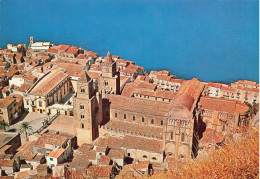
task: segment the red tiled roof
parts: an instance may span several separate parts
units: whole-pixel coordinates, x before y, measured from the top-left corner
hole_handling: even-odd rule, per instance
[[[57,149],[56,151],[52,151],[47,157],[58,158],[64,153],[65,149],[61,148]]]
[[[176,79],[172,78],[171,77],[170,82],[175,83],[181,83],[185,80],[180,79]]]
[[[106,177],[110,178],[110,177],[112,170],[112,166],[91,166],[87,169],[87,173],[92,177],[95,178],[99,178]]]
[[[70,46],[72,47],[68,47],[70,48],[66,50],[66,53],[75,54],[78,52],[79,48],[74,46]]]
[[[121,68],[120,73],[123,73],[132,74],[132,75],[136,73],[136,70],[134,69],[124,68],[126,69],[122,69]]]
[[[59,67],[62,68],[66,69],[66,72],[64,72],[70,76],[73,76],[80,77],[84,71],[83,72],[84,65],[76,64],[65,63],[61,63],[60,62]]]
[[[108,50],[107,57],[106,55],[104,63],[109,64],[113,63],[113,62],[110,52]]]
[[[124,87],[121,95],[123,96],[130,97],[133,93],[137,84],[135,83],[126,83],[125,87]]]
[[[152,83],[144,82],[139,83],[136,87],[137,88],[148,89],[154,91],[156,89],[157,85]]]
[[[111,160],[112,159],[108,156],[102,155],[100,157],[99,164],[109,165]]]
[[[149,139],[141,137],[133,136],[126,135],[124,138],[122,146],[123,148],[132,149],[137,149],[151,152],[158,153],[162,153],[163,151],[163,142],[161,140]]]
[[[84,54],[80,54],[75,58],[80,59],[85,59],[86,57]]]
[[[30,93],[36,95],[45,95],[49,92],[55,87],[63,80],[68,77],[68,75],[60,71],[54,71],[45,77],[47,77],[47,79],[41,83],[39,81],[39,84],[34,87]]]
[[[121,131],[125,131],[132,132],[135,134],[137,134],[143,136],[150,136],[161,138],[163,137],[163,127],[157,126],[149,126],[137,123],[121,121],[117,120],[112,120],[105,124],[106,127],[110,128],[114,128]]]
[[[24,92],[26,89],[27,91],[33,86],[29,84],[24,84],[16,90],[19,90],[17,91]]]
[[[68,49],[70,46],[68,45],[59,45],[57,46],[59,50],[64,50],[64,51]]]
[[[127,97],[119,95],[118,95],[109,94],[105,96],[111,101],[110,107],[114,109],[118,109],[127,111],[131,111],[149,114],[152,115],[164,116],[167,110],[169,104],[167,103],[156,101],[147,100],[136,98]]]
[[[236,89],[228,87],[222,86],[221,89],[222,91],[235,92],[236,92]]]
[[[58,48],[56,47],[52,47],[48,49],[48,52],[53,53],[59,54],[58,53]]]
[[[0,100],[0,107],[8,107],[11,103],[15,101],[18,102],[21,100],[22,100],[23,97],[20,95],[16,94],[14,95],[10,95],[5,98],[1,99]]]
[[[208,127],[204,133],[203,132],[203,136],[200,141],[200,142],[207,143],[211,143],[215,144],[223,141],[223,135],[221,133],[209,128]]]
[[[182,93],[182,94],[176,96],[173,100],[170,105],[173,107],[174,106],[181,105],[186,107],[189,111],[191,110],[195,100],[194,99],[192,96],[186,93]]]
[[[245,113],[248,109],[247,105],[243,104],[240,102],[235,100],[231,100],[220,98],[206,97],[206,96],[200,98],[200,104],[202,107],[204,109],[216,111],[231,113],[235,113],[237,114],[241,113]]]
[[[220,83],[216,83],[210,82],[206,84],[208,85],[207,86],[218,88],[221,88],[222,86],[222,84]]]
[[[92,79],[97,79],[101,74],[102,73],[95,72],[87,71],[87,75]]]
[[[68,134],[64,134],[58,133],[57,134],[52,132],[47,132],[49,133],[45,133],[39,138],[38,139],[35,143],[35,146],[43,148],[45,148],[45,144],[49,144],[53,145],[62,146],[62,144],[64,144],[67,140],[72,138],[73,136]]]
[[[3,167],[10,167],[14,166],[14,160],[0,160],[0,165],[1,169]]]

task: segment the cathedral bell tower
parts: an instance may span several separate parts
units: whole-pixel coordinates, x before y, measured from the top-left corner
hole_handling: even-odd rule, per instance
[[[87,75],[85,71],[84,72],[80,79],[78,80],[77,85],[77,92],[75,96],[74,97],[73,105],[74,115],[74,126],[79,145],[81,145],[84,143],[90,143],[98,137],[98,126],[96,118],[96,112],[98,104],[97,105],[97,100],[95,95],[95,91],[93,88],[93,80]]]
[[[104,61],[101,65],[102,71],[102,75],[100,75],[98,80],[99,82],[98,89],[99,87],[99,92],[102,92],[102,94],[106,94],[110,93],[115,94],[119,94],[120,92],[120,79],[119,74],[116,70],[116,62],[114,61],[113,60],[109,51],[108,51],[107,55],[104,60]]]

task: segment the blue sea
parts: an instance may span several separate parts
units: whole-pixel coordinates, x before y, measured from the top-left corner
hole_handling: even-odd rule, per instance
[[[257,0],[142,0],[28,0],[0,0],[0,48],[6,48],[7,43],[29,43],[29,36],[34,36],[35,41],[50,41],[55,44],[67,44],[74,45],[97,52],[101,55],[106,55],[108,48],[112,54],[121,56],[121,58],[135,61],[137,65],[142,65],[146,70],[157,69],[155,70],[167,69],[178,78],[188,79],[196,77],[202,81],[229,82],[241,79],[253,80],[259,82],[259,14],[258,10],[259,6]]]

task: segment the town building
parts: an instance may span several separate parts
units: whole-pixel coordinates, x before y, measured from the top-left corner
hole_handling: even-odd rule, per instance
[[[30,37],[30,43],[28,47],[28,50],[32,50],[37,52],[40,51],[48,51],[49,48],[53,46],[54,45],[49,42],[34,42],[34,38],[32,37]]]
[[[20,95],[16,94],[14,95],[10,95],[5,98],[1,99],[0,100],[0,121],[4,121],[8,123],[10,125],[15,123],[18,122],[18,117],[20,117],[21,116],[23,111],[24,111],[23,97]]]
[[[24,95],[24,108],[28,108],[29,112],[35,112],[53,114],[59,113],[67,115],[70,115],[72,109],[72,105],[68,104],[67,105],[68,101],[63,101],[66,96],[70,93],[71,89],[71,83],[68,75],[58,69],[56,70],[50,71],[47,73],[35,83],[29,91],[25,94]]]

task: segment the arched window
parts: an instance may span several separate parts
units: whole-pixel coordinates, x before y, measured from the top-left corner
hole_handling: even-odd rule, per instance
[[[163,120],[161,120],[161,125],[163,125]]]
[[[80,109],[84,109],[84,105],[80,105]]]
[[[84,119],[84,114],[81,114],[80,118],[81,116],[81,119]]]
[[[173,140],[173,132],[170,132],[170,139]]]
[[[84,124],[81,124],[81,128],[84,128]]]
[[[85,93],[85,89],[83,88],[81,88],[81,93]]]
[[[143,116],[142,118],[142,122],[144,122],[145,118]]]
[[[181,133],[181,142],[184,142],[185,137],[184,133]]]
[[[153,160],[157,160],[156,157],[152,157]]]
[[[151,124],[154,124],[154,119],[151,119]]]
[[[135,121],[135,116],[133,116],[133,121]]]
[[[126,119],[126,114],[124,114],[124,119]]]
[[[117,119],[117,112],[115,112],[115,116]]]
[[[147,158],[147,156],[145,155],[143,155],[143,158]]]

